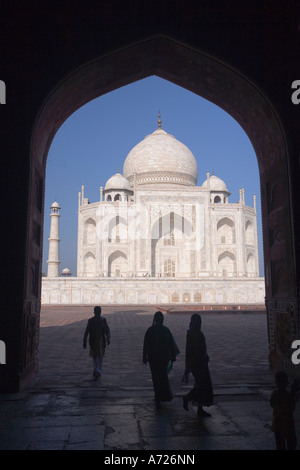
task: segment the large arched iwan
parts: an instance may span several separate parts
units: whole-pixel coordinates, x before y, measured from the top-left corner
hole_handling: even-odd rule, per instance
[[[230,65],[199,51],[165,37],[154,37],[105,56],[83,66],[66,77],[47,98],[37,118],[32,136],[31,151],[31,172],[30,205],[28,209],[27,264],[26,284],[25,288],[23,346],[24,370],[35,360],[38,341],[41,283],[41,250],[39,260],[34,245],[37,227],[42,232],[44,211],[36,210],[36,206],[43,207],[45,171],[48,151],[54,136],[61,125],[74,111],[95,98],[140,79],[153,75],[163,78],[209,100],[229,113],[241,126],[248,136],[254,148],[258,161],[261,189],[266,289],[266,302],[269,336],[270,362],[273,367],[281,367],[283,360],[282,353],[276,343],[277,314],[286,313],[293,337],[296,312],[296,284],[293,259],[294,259],[288,168],[288,149],[286,144],[284,131],[275,109],[257,86]],[[280,241],[275,238],[279,230],[281,234]]]

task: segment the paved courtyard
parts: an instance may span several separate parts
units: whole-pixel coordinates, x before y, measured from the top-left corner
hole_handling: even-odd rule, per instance
[[[211,418],[199,419],[196,414],[196,408],[191,406],[189,413],[182,408],[182,397],[193,384],[183,385],[181,379],[184,369],[185,336],[193,310],[165,314],[165,325],[170,328],[181,352],[170,374],[170,381],[174,396],[173,401],[164,405],[160,411],[155,411],[152,384],[149,366],[142,363],[142,350],[145,331],[151,324],[156,307],[143,306],[121,307],[115,306],[103,307],[102,313],[106,317],[111,330],[111,343],[104,358],[103,375],[96,383],[92,376],[92,361],[81,345],[87,319],[94,314],[91,307],[42,307],[40,338],[40,370],[35,384],[21,393],[0,395],[1,424],[0,433],[0,449],[94,449],[111,451],[118,450],[181,450],[224,449],[241,450],[274,449],[274,436],[270,429],[272,413],[268,400],[273,386],[273,376],[268,366],[267,321],[265,313],[230,313],[202,312],[202,329],[205,335],[210,360],[209,364],[214,387],[215,403],[209,410],[212,414]],[[298,432],[300,422],[298,408],[295,414]]]

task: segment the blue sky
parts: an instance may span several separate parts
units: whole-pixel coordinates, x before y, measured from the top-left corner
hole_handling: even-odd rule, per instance
[[[122,174],[124,159],[132,148],[157,128],[158,111],[161,111],[162,128],[187,146],[195,156],[198,166],[198,186],[204,182],[207,172],[212,173],[224,180],[231,195],[228,201],[233,203],[239,201],[239,188],[245,188],[245,203],[253,208],[253,195],[257,195],[257,211],[260,275],[263,275],[263,259],[261,217],[261,204],[258,165],[255,153],[248,137],[238,123],[222,109],[202,98],[165,80],[153,76],[131,84],[104,95],[88,103],[70,116],[60,128],[54,138],[49,151],[46,170],[45,209],[43,257],[43,272],[47,274],[48,240],[50,229],[50,207],[53,201],[57,200],[61,207],[60,230],[60,271],[67,266],[76,276],[77,254],[77,221],[78,193],[85,185],[85,195],[91,203],[99,201],[100,193],[100,185],[104,187],[107,180],[119,170]]]

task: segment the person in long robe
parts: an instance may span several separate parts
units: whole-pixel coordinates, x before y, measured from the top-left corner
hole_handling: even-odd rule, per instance
[[[287,374],[283,371],[278,371],[275,376],[277,388],[271,392],[270,403],[273,409],[273,417],[271,429],[274,432],[276,445],[276,450],[295,450],[297,446],[297,439],[293,414],[295,409],[297,398],[297,394],[292,385],[290,392],[287,388],[289,382]]]
[[[168,377],[168,369],[172,363],[176,361],[176,357],[179,351],[170,329],[163,325],[164,317],[161,311],[155,313],[152,326],[147,329],[144,339],[143,352],[143,361],[145,365],[149,362],[151,372],[154,391],[156,407],[158,410],[161,406],[161,402],[171,401],[173,397]]]
[[[193,389],[188,392],[183,398],[183,406],[188,412],[188,403],[191,401],[196,402],[198,406],[197,413],[200,417],[211,415],[203,409],[203,405],[208,407],[213,404],[213,388],[210,374],[208,366],[209,358],[207,352],[205,336],[201,330],[202,321],[200,314],[193,314],[191,318],[189,329],[186,336],[185,377],[188,377],[191,372],[195,380]]]
[[[104,317],[101,317],[101,307],[97,305],[94,309],[94,317],[90,318],[87,324],[83,339],[83,344],[84,350],[87,346],[87,338],[89,338],[89,342],[90,350],[89,354],[91,358],[92,356],[94,369],[93,374],[95,381],[101,376],[102,370],[103,360],[105,353],[106,346],[110,344],[110,330],[106,320]]]

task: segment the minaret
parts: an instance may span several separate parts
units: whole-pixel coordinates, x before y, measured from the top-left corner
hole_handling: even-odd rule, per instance
[[[60,214],[59,212],[60,208],[59,204],[55,201],[51,207],[51,211],[50,215],[51,219],[50,232],[50,237],[48,238],[49,242],[49,254],[47,264],[48,262],[48,272],[47,277],[58,277],[60,260],[59,262],[59,244],[60,240],[59,235],[59,222]]]

